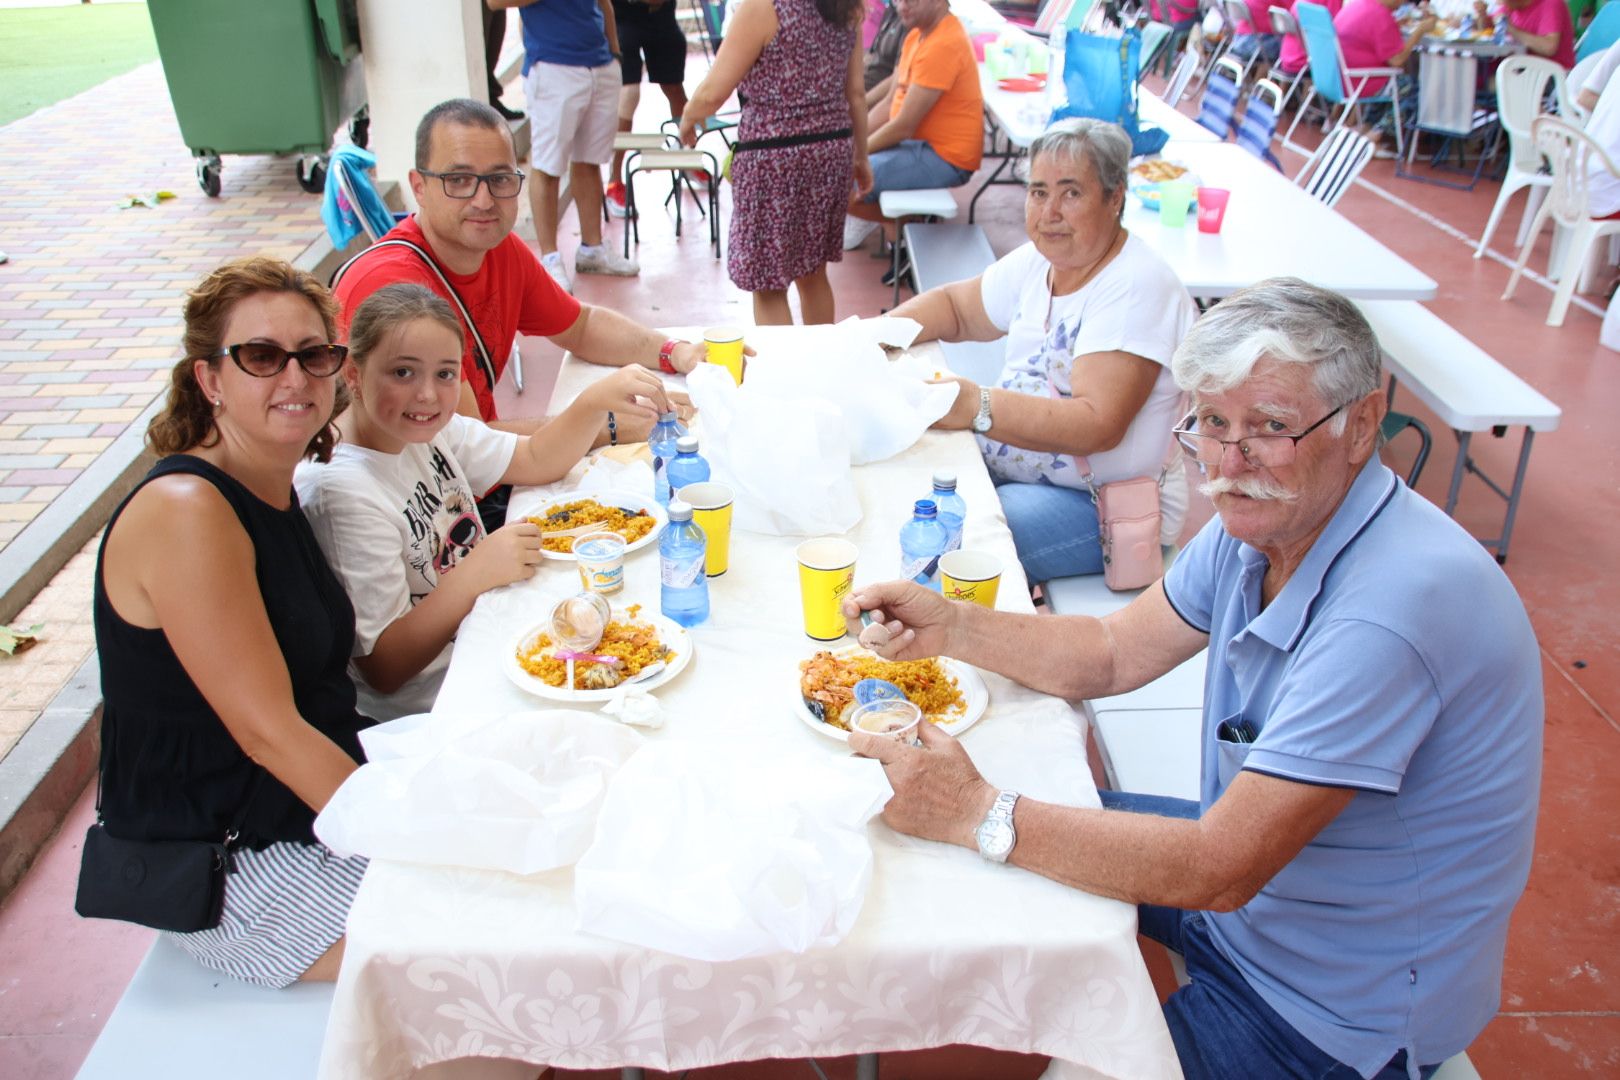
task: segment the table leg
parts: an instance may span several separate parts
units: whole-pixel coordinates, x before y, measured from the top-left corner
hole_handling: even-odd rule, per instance
[[[645,1070],[639,1067],[627,1067],[621,1068],[621,1080],[644,1080],[645,1074]]]
[[[876,1053],[858,1054],[856,1061],[856,1080],[879,1080],[879,1057]]]
[[[1009,156],[1000,158],[995,169],[980,186],[970,200],[968,222],[973,224],[975,216],[976,204],[978,200],[988,188],[997,182],[997,178],[1002,174],[1013,157]]]
[[[1447,516],[1452,516],[1458,499],[1461,483],[1468,466],[1471,432],[1460,431],[1456,433],[1458,437],[1458,455],[1454,468],[1444,509]]]
[[[1534,432],[1527,426],[1523,438],[1519,458],[1510,494],[1507,501],[1507,511],[1500,539],[1496,545],[1496,558],[1499,564],[1505,563],[1510,539],[1526,474]]]

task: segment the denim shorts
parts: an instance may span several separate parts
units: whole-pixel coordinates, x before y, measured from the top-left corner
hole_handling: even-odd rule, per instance
[[[882,191],[956,187],[966,183],[972,176],[971,172],[946,162],[924,140],[904,140],[899,145],[870,154],[870,162],[874,179],[873,188],[861,201],[876,202]]]
[[[1139,932],[1182,956],[1189,981],[1165,1002],[1164,1013],[1186,1080],[1221,1080],[1232,1077],[1296,1077],[1314,1080],[1359,1080],[1359,1071],[1329,1056],[1297,1031],[1257,993],[1211,938],[1204,913],[1148,904],[1138,905]],[[1187,800],[1099,790],[1104,809],[1197,819],[1200,805]],[[1374,1080],[1404,1080],[1408,1076],[1405,1050],[1400,1051],[1375,1075]],[[1429,1078],[1438,1068],[1438,1064],[1420,1067],[1419,1076]]]

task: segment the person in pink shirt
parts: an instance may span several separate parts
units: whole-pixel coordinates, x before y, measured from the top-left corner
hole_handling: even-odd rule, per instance
[[[1507,33],[1514,40],[1525,46],[1532,54],[1551,59],[1567,70],[1576,64],[1574,25],[1565,0],[1504,0],[1507,22]],[[1475,0],[1476,20],[1481,27],[1491,27],[1494,21],[1484,2]]]
[[[1425,12],[1409,35],[1404,37],[1393,13],[1406,0],[1349,0],[1334,18],[1334,26],[1338,34],[1346,69],[1387,67],[1403,69],[1415,46],[1435,27],[1436,17],[1430,12]],[[1379,95],[1389,80],[1380,78],[1367,81],[1360,94],[1363,99]],[[1402,84],[1401,89],[1405,93],[1409,86]]]
[[[1281,71],[1291,75],[1298,73],[1306,66],[1308,57],[1301,39],[1294,36],[1286,36],[1282,42],[1277,67]],[[1337,16],[1343,6],[1343,0],[1322,0],[1324,6],[1328,9],[1330,16]],[[1286,7],[1292,14],[1295,4],[1295,0],[1287,0]]]
[[[1282,43],[1282,37],[1272,31],[1269,15],[1272,0],[1246,0],[1249,15],[1233,28],[1234,37],[1231,49],[1232,54],[1246,61],[1258,54],[1268,64],[1277,64]]]

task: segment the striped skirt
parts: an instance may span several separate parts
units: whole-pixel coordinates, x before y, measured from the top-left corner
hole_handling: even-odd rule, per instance
[[[363,857],[340,858],[322,844],[281,842],[259,851],[240,849],[233,852],[235,871],[227,876],[222,917],[218,927],[197,932],[168,934],[171,940],[204,966],[253,984],[278,989],[292,984],[345,933],[346,917],[368,861]]]

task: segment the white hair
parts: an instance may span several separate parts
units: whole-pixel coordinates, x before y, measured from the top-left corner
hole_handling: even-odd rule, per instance
[[[1132,146],[1129,135],[1119,125],[1093,118],[1070,118],[1054,122],[1030,144],[1028,155],[1030,168],[1042,156],[1058,157],[1073,161],[1084,159],[1091,163],[1104,194],[1110,198],[1125,186]]]
[[[1178,347],[1172,359],[1172,373],[1181,389],[1195,393],[1223,393],[1248,380],[1259,360],[1309,365],[1313,389],[1327,407],[1347,404],[1377,390],[1381,377],[1381,351],[1375,335],[1361,312],[1345,297],[1296,278],[1280,277],[1259,282],[1224,299],[1200,318]],[[1332,422],[1333,435],[1343,434],[1348,417],[1342,412]]]

